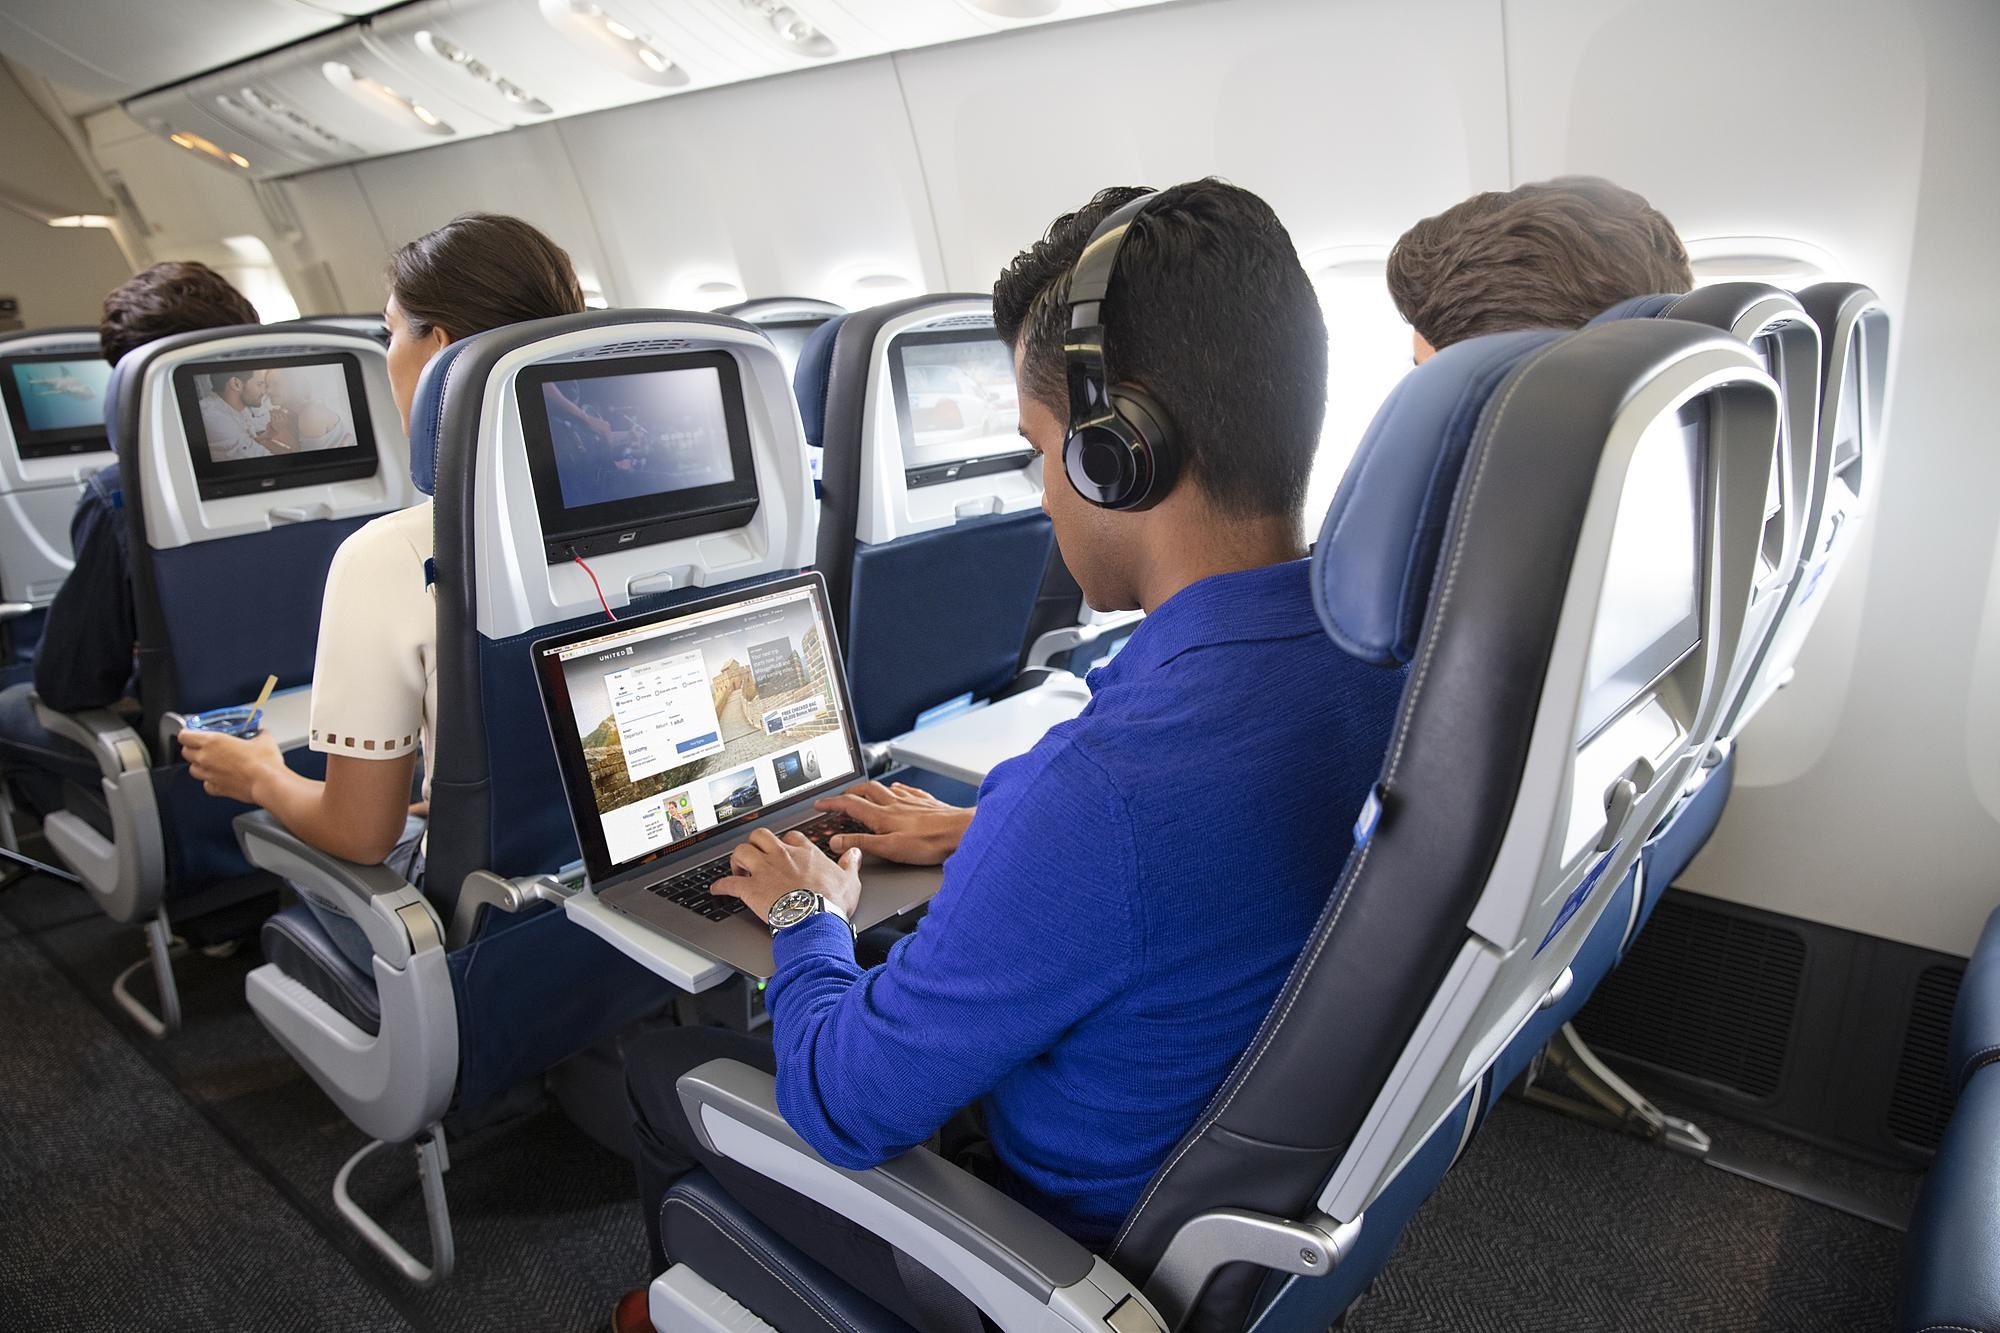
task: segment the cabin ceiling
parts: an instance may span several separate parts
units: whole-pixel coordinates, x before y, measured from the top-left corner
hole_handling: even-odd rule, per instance
[[[166,0],[140,6],[125,0],[12,0],[0,15],[0,54],[52,80],[72,109],[118,101],[144,129],[227,170],[267,179],[481,136],[684,92],[1018,28],[1141,7],[1165,0],[424,0],[395,6],[367,0]]]

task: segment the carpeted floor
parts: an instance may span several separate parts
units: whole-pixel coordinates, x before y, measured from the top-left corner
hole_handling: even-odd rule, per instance
[[[243,1003],[242,981],[256,950],[222,961],[191,953],[179,959],[186,1029],[168,1042],[149,1041],[110,1002],[110,980],[143,951],[139,932],[107,923],[73,889],[33,880],[0,895],[0,1114],[7,1129],[0,1151],[0,1328],[31,1330],[420,1330],[426,1333],[579,1333],[602,1328],[614,1297],[643,1277],[643,1238],[629,1168],[546,1105],[453,1141],[447,1184],[460,1252],[458,1275],[435,1292],[414,1292],[359,1243],[332,1210],[333,1174],[363,1139],[264,1034]],[[1411,1227],[1393,1261],[1342,1327],[1344,1333],[1402,1333],[1406,1330],[1865,1330],[1890,1328],[1900,1235],[1527,1105],[1506,1101]],[[1718,1139],[1788,1161],[1905,1206],[1916,1178],[1860,1165],[1803,1144],[1701,1116]],[[422,1213],[406,1158],[385,1154],[361,1172],[354,1191],[408,1246],[424,1252]]]

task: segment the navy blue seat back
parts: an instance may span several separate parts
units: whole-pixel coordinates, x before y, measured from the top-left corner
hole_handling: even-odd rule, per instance
[[[879,479],[867,476],[867,434],[893,405],[871,400],[871,392],[889,396],[889,378],[879,370],[878,341],[885,328],[931,307],[987,300],[982,296],[958,294],[922,297],[859,311],[822,325],[807,343],[796,370],[795,387],[808,442],[821,447],[820,485],[823,502],[816,564],[827,579],[834,623],[844,648],[857,723],[865,741],[882,742],[911,729],[925,710],[964,696],[985,698],[1014,679],[1053,544],[1052,527],[1040,508],[962,518],[944,526],[868,543],[859,537],[863,512]],[[884,458],[875,465],[899,470],[902,463]]]
[[[147,479],[164,462],[156,443],[142,433],[144,423],[158,416],[145,400],[148,368],[167,355],[225,338],[261,333],[282,351],[279,330],[247,326],[173,336],[134,349],[115,366],[107,391],[107,429],[118,459],[119,501],[125,519],[137,636],[136,655],[142,736],[151,743],[166,712],[187,714],[250,701],[272,674],[281,690],[311,683],[320,629],[321,596],[334,552],[375,513],[275,524],[268,529],[156,549],[147,538]],[[206,796],[173,751],[156,754],[155,782],[165,835],[170,899],[184,899],[207,885],[251,874],[229,822],[246,807]],[[301,750],[287,757],[292,768],[316,777],[323,773],[323,757]],[[351,333],[298,322],[285,328],[296,334]],[[171,387],[155,375],[153,393],[171,395]]]
[[[677,323],[747,331],[742,322],[714,316],[609,310],[509,326],[452,344],[431,360],[420,381],[411,412],[411,479],[434,499],[434,581],[438,618],[438,712],[431,772],[431,814],[424,894],[451,921],[464,879],[478,870],[509,878],[552,872],[579,858],[576,840],[540,697],[531,652],[534,641],[604,619],[599,610],[493,637],[481,630],[479,469],[525,447],[517,434],[484,417],[489,380],[503,360],[543,340],[629,325],[651,314]],[[553,908],[537,905],[515,914],[482,910],[470,938],[449,957],[460,1032],[456,1106],[469,1110],[672,1000],[672,986]],[[711,596],[733,585],[684,587],[617,606],[621,618]],[[744,582],[797,572],[772,569]]]

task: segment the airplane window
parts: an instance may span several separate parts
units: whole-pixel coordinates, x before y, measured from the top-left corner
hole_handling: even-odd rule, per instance
[[[1828,252],[1811,242],[1785,237],[1747,236],[1692,238],[1685,242],[1697,288],[1723,281],[1756,281],[1794,291],[1840,272],[1838,261]]]
[[[1329,335],[1328,402],[1321,440],[1307,490],[1306,527],[1308,540],[1314,539],[1349,462],[1384,399],[1412,366],[1411,331],[1396,309],[1385,284],[1386,247],[1372,247],[1365,253],[1321,264],[1314,277]]]
[[[261,238],[252,234],[223,238],[231,258],[215,266],[255,307],[262,322],[266,324],[300,318],[301,312],[269,248]]]

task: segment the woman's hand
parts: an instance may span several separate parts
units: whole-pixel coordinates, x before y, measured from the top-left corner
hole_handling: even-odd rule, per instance
[[[263,793],[274,771],[287,772],[276,738],[268,731],[248,740],[217,732],[185,730],[179,734],[180,749],[190,765],[190,772],[208,794],[257,805],[269,804]]]
[[[939,865],[956,850],[975,813],[970,809],[950,805],[915,787],[900,783],[886,785],[868,780],[840,795],[816,801],[817,809],[844,814],[863,825],[869,833],[836,835],[829,841],[836,855],[854,850],[911,865]]]

